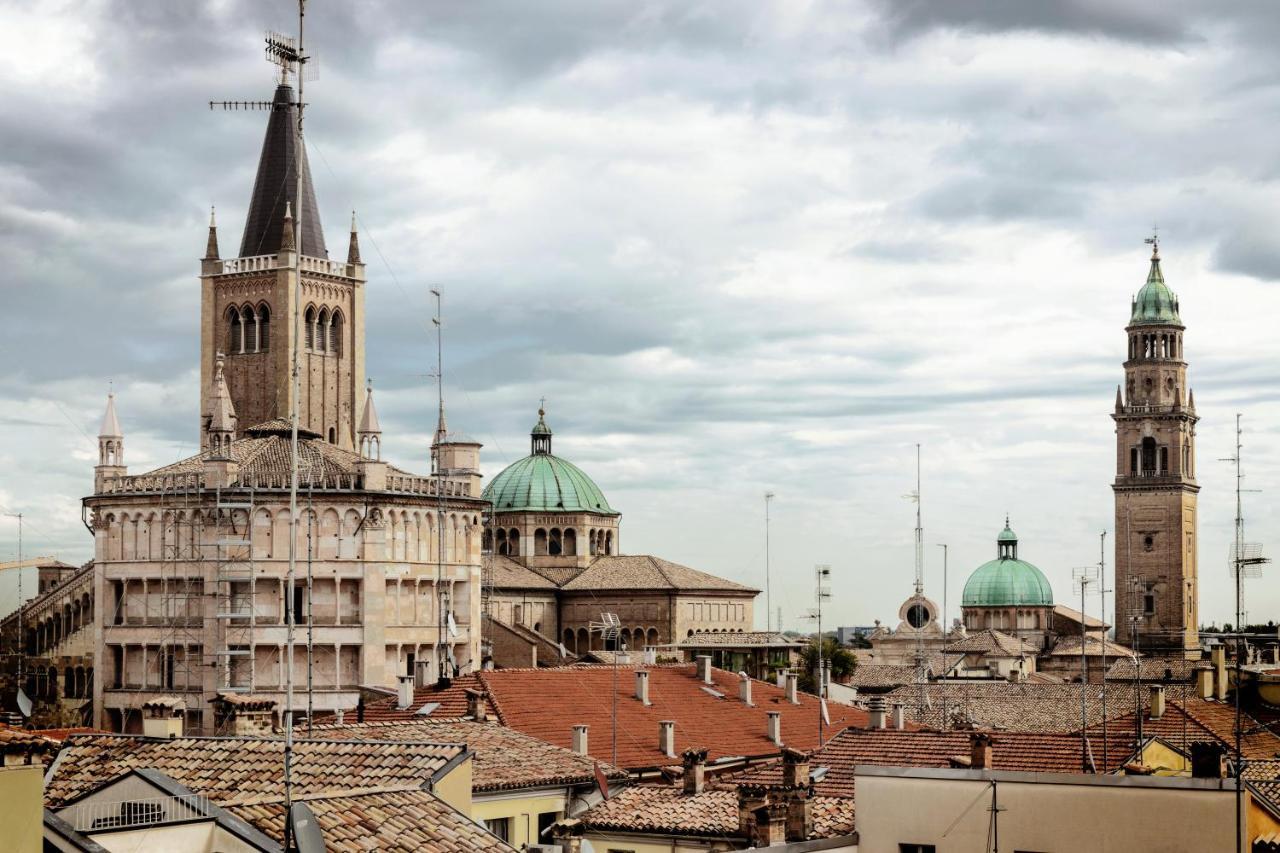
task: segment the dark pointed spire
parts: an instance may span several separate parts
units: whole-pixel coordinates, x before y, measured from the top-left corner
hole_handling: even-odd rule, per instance
[[[1122,411],[1123,407],[1123,401],[1121,387],[1118,383],[1115,404],[1115,410],[1118,412]]]
[[[210,221],[209,223],[206,252],[203,260],[216,260],[220,259],[215,216],[215,209],[211,207]]]
[[[295,163],[297,132],[297,106],[293,87],[281,84],[276,90],[273,107],[268,123],[240,250],[240,257],[274,254],[282,248],[282,213],[287,203],[297,199],[297,170]],[[308,256],[327,258],[327,254],[305,148],[301,163],[302,193],[301,210],[296,212],[301,222],[301,253]]]
[[[362,263],[358,239],[355,211],[353,209],[352,216],[347,264],[357,264]]]

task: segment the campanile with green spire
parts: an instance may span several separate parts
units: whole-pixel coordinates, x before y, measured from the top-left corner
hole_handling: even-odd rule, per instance
[[[1164,281],[1157,239],[1148,239],[1153,248],[1147,280],[1132,301],[1127,333],[1128,345],[1124,386],[1117,389],[1114,417],[1117,441],[1115,493],[1115,624],[1120,642],[1136,639],[1140,652],[1198,656],[1197,499],[1199,488],[1195,479],[1195,412],[1193,395],[1187,385],[1187,366],[1183,350],[1184,331],[1178,299]]]

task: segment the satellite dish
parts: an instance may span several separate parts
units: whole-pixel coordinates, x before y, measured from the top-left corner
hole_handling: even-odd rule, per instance
[[[32,713],[33,707],[32,703],[23,690],[19,687],[16,698],[18,707],[23,716],[29,718]]]
[[[305,802],[294,802],[290,808],[288,817],[298,853],[325,853],[326,848],[322,832],[313,813]]]

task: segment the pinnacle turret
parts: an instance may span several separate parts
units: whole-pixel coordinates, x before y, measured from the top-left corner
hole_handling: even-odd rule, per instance
[[[351,223],[347,263],[350,264],[357,264],[362,263],[359,246],[357,228],[355,211],[353,209]]]
[[[291,204],[292,203],[286,202],[282,226],[281,240],[279,246],[279,251],[295,251],[294,227]]]
[[[228,456],[235,437],[237,418],[229,390],[226,385],[224,373],[225,357],[220,351],[216,356],[211,401],[211,407],[207,429],[207,449],[219,456]]]
[[[206,250],[204,260],[220,260],[220,255],[217,236],[217,232],[215,214],[215,210],[211,207]]]
[[[360,456],[376,460],[380,459],[380,448],[381,430],[372,395],[372,379],[367,382],[365,402],[357,433],[358,437]]]

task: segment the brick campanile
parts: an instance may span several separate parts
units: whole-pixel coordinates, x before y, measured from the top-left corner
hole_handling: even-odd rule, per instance
[[[1115,494],[1115,621],[1118,641],[1128,643],[1135,638],[1141,652],[1198,656],[1197,495],[1199,488],[1195,480],[1195,400],[1187,385],[1187,366],[1183,350],[1184,326],[1180,318],[1178,300],[1164,282],[1155,238],[1147,281],[1133,301],[1130,322],[1126,328],[1128,343],[1124,389],[1118,389],[1114,414],[1117,443]]]
[[[225,355],[224,375],[241,429],[289,415],[292,391],[291,364],[294,341],[295,259],[301,275],[300,426],[345,449],[356,449],[355,422],[365,383],[364,265],[361,261],[353,223],[347,262],[329,261],[306,155],[296,157],[297,107],[293,87],[283,83],[275,91],[238,258],[224,260],[219,257],[216,225],[211,221],[207,249],[201,263],[201,448],[206,448],[206,427],[211,414],[211,381],[218,352]],[[292,217],[300,217],[300,245],[295,245]],[[293,210],[299,179],[302,183],[301,210]]]

